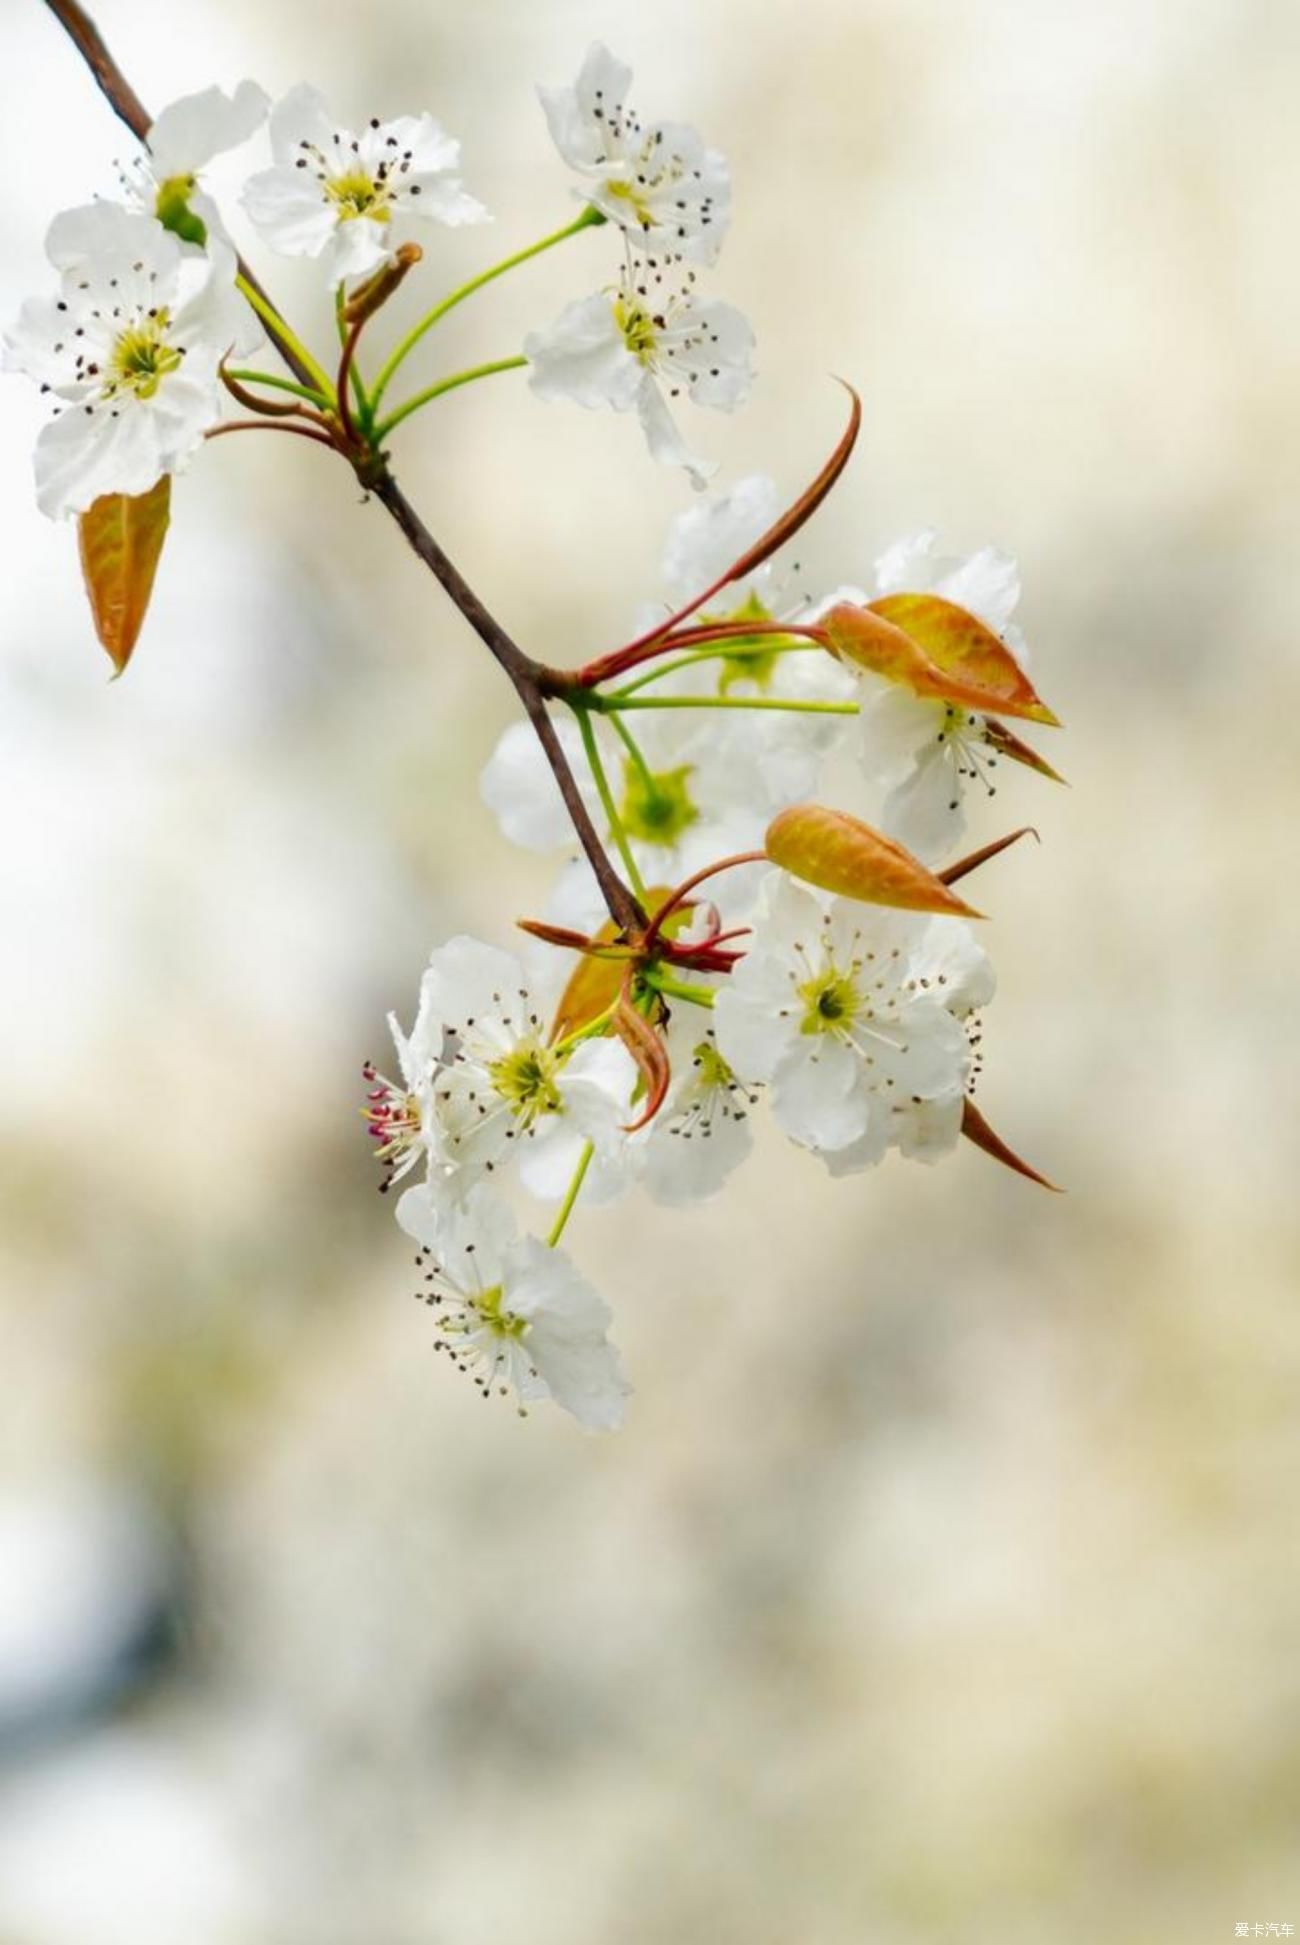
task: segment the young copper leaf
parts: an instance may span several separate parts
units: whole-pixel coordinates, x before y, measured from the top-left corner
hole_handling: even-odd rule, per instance
[[[905,631],[870,608],[842,602],[822,616],[820,623],[836,654],[842,659],[924,694],[934,693],[940,673]]]
[[[551,1031],[552,1044],[570,1036],[609,1010],[617,996],[626,971],[626,958],[587,955],[579,960],[560,998]],[[607,920],[590,943],[613,947],[618,944],[621,934],[614,920]],[[662,888],[652,888],[645,894],[651,909],[656,909],[671,896],[671,892]],[[521,921],[523,929],[543,938],[559,928],[543,928],[530,921]],[[558,938],[552,938],[551,942],[562,943]]]
[[[1038,832],[1032,827],[1022,827],[996,840],[965,856],[938,874],[943,883],[950,886],[1012,845],[1025,835],[1033,835],[1038,842]]]
[[[992,1129],[971,1098],[967,1095],[963,1104],[962,1134],[989,1155],[1013,1171],[1055,1193],[1062,1193],[1059,1187],[1016,1155]]]
[[[843,811],[808,803],[782,811],[767,829],[765,851],[773,862],[801,880],[840,895],[887,906],[967,917],[983,916],[949,889],[943,881],[897,842]]]
[[[988,626],[962,607],[932,593],[900,593],[883,596],[870,604],[871,610],[906,633],[936,669],[953,684],[952,700],[965,700],[968,693],[976,693],[1000,712],[1058,727],[1058,719],[1039,697],[1011,651]]]
[[[1026,766],[1052,780],[1065,784],[1066,780],[1034,749],[996,720],[985,719],[985,740],[1002,756]]]
[[[100,497],[77,519],[81,563],[97,635],[120,675],[129,660],[147,611],[170,514],[171,477],[165,474],[146,494],[135,496],[112,494]]]
[[[671,1070],[664,1039],[630,1001],[625,988],[616,1005],[612,1022],[614,1030],[633,1057],[645,1088],[645,1100],[638,1118],[626,1125],[626,1132],[633,1133],[646,1125],[654,1118],[663,1102],[671,1079]]]

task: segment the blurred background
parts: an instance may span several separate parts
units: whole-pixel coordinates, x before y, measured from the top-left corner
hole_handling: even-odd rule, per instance
[[[1300,1625],[1296,954],[1295,564],[1300,380],[1293,246],[1300,13],[1268,0],[814,0],[807,5],[379,0],[364,13],[292,0],[103,0],[101,26],[147,103],[253,73],[274,95],[309,77],[347,120],[431,108],[464,142],[464,174],[496,225],[440,238],[400,314],[566,218],[570,185],[533,98],[601,36],[634,65],[642,113],[695,120],[732,158],[736,219],[712,287],[755,319],[761,378],[747,412],[688,416],[697,448],[797,490],[840,429],[839,371],[862,389],[866,426],[851,473],[799,547],[808,585],[858,578],[886,542],[927,523],[957,552],[994,541],[1020,556],[1036,677],[1064,720],[1068,792],[1017,779],[977,837],[1030,817],[1043,835],[984,874],[999,981],[980,1101],[1006,1137],[1070,1189],[1051,1199],[967,1148],[938,1172],[899,1164],[839,1183],[773,1138],[720,1201],[668,1219],[640,1200],[574,1224],[573,1254],[611,1299],[636,1398],[620,1438],[586,1439],[559,1412],[488,1412],[439,1360],[354,1110],[390,1005],[407,1017],[430,946],[462,928],[509,944],[511,918],[545,899],[550,864],[507,848],[477,797],[477,774],[512,707],[496,671],[344,472],[292,441],[225,441],[181,482],[152,614],[127,678],[113,686],[83,607],[72,532],[34,511],[29,458],[43,403],[17,379],[0,394],[0,870],[3,876],[0,1317],[0,1939],[7,1945],[668,1945],[860,1945],[1231,1938],[1240,1925],[1300,1924]],[[537,404],[513,375],[448,398],[398,436],[399,472],[455,558],[523,642],[554,661],[608,646],[658,591],[663,532],[690,489],[649,462],[631,421]],[[41,241],[53,212],[103,189],[131,147],[38,0],[6,0],[0,284],[4,315],[48,282]],[[468,305],[420,355],[424,376],[497,355],[610,273],[614,248],[594,232]],[[274,264],[275,291],[321,346],[330,332],[308,274]]]

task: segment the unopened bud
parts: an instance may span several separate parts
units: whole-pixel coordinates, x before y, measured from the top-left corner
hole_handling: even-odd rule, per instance
[[[411,268],[422,259],[423,252],[418,244],[409,242],[400,246],[392,257],[353,291],[344,306],[343,317],[349,325],[356,326],[366,322],[393,295]]]

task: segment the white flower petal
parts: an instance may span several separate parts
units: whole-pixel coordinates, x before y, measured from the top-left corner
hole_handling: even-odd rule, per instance
[[[159,179],[198,173],[216,156],[240,146],[254,134],[266,118],[270,107],[269,97],[256,83],[245,79],[229,97],[216,86],[177,99],[162,110],[149,129],[148,148]]]
[[[600,293],[569,304],[549,327],[526,335],[522,350],[530,362],[529,387],[544,400],[567,399],[589,409],[606,406],[622,412],[637,404],[642,380],[642,367],[626,347],[610,297]]]

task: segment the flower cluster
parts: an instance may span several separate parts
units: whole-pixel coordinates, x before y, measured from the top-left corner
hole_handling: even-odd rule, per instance
[[[868,583],[809,590],[781,554],[838,480],[855,442],[859,414],[810,488],[788,508],[763,475],[693,503],[670,528],[660,594],[629,641],[567,672],[526,657],[467,589],[393,481],[387,444],[397,427],[449,390],[524,367],[537,396],[637,413],[651,453],[704,487],[714,468],[690,452],[672,414],[675,399],[731,411],[749,394],[753,335],[739,311],[700,292],[731,218],[727,164],[688,125],[642,119],[629,103],[630,71],[597,44],[571,86],[540,91],[550,136],[577,180],[578,216],[444,296],[367,372],[370,323],[423,256],[417,230],[486,220],[460,179],[459,146],[428,113],[345,128],[305,85],[272,106],[253,82],[188,97],[162,112],[122,180],[125,202],[99,201],[57,217],[47,239],[58,295],[29,301],[5,341],[5,361],[38,381],[56,407],[36,449],[37,499],[46,513],[79,515],[83,563],[100,637],[120,668],[131,651],[167,525],[170,481],[206,437],[243,429],[291,432],[343,458],[384,506],[510,675],[530,718],[505,730],[483,773],[482,793],[508,840],[565,858],[523,955],[461,936],[432,951],[409,1032],[392,1018],[393,1057],[366,1069],[365,1121],[401,1226],[420,1245],[421,1297],[436,1313],[438,1346],[487,1394],[553,1400],[592,1430],[620,1424],[627,1390],[601,1301],[558,1247],[574,1207],[640,1189],[667,1206],[716,1195],[748,1155],[757,1111],[837,1175],[899,1155],[933,1163],[966,1137],[1029,1176],[972,1101],[992,972],[956,883],[1016,835],[955,858],[970,804],[992,798],[1004,763],[1056,775],[1019,728],[1056,722],[1027,675],[1015,562],[992,549],[945,560],[927,531],[882,553]],[[612,279],[524,338],[521,352],[448,374],[392,407],[384,400],[412,352],[453,308],[564,239],[614,230],[622,248]],[[202,175],[216,156],[249,141],[267,124],[272,161],[244,182],[242,211],[270,250],[317,261],[335,298],[338,358],[317,359],[238,257]],[[544,1238],[518,1232],[510,1184],[554,1211]],[[230,364],[254,353],[262,328],[290,375]],[[856,808],[833,809],[821,799],[856,771]]]

